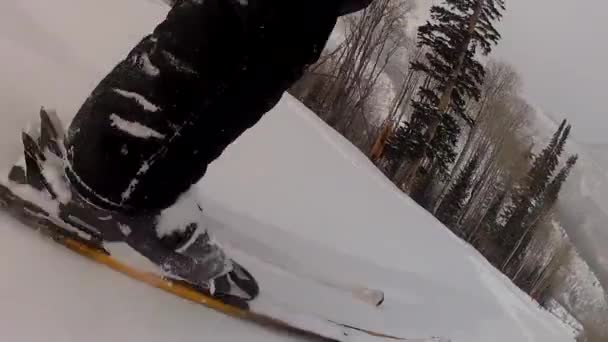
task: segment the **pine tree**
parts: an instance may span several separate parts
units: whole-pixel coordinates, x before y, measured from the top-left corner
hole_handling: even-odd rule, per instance
[[[461,128],[454,118],[448,114],[443,114],[444,117],[441,122],[436,133],[427,150],[430,155],[430,159],[434,161],[434,165],[436,165],[437,173],[442,180],[446,180],[449,175],[450,167],[454,162],[457,156],[455,149],[459,137],[461,132]]]
[[[578,155],[574,155],[569,157],[565,165],[558,173],[547,187],[538,205],[533,210],[530,219],[525,222],[527,229],[533,228],[546,217],[550,213],[558,199],[558,197],[562,187],[578,160]],[[527,234],[520,245],[526,246],[531,238],[531,234]]]
[[[558,129],[554,134],[550,142],[534,160],[532,166],[524,179],[519,185],[513,197],[512,203],[505,213],[505,218],[507,222],[505,226],[506,230],[511,236],[507,237],[507,244],[512,243],[513,239],[518,240],[518,234],[516,227],[524,225],[525,219],[541,199],[542,195],[546,189],[557,166],[566,141],[570,134],[571,126],[567,126],[567,121],[563,120]]]
[[[548,186],[545,193],[543,203],[543,210],[540,215],[542,215],[549,211],[554,205],[557,201],[560,192],[562,187],[578,160],[578,155],[574,155],[569,157],[567,161],[565,166],[561,169],[557,175]]]
[[[496,190],[497,194],[491,202],[489,207],[483,218],[482,224],[482,228],[488,236],[493,236],[497,231],[497,222],[500,216],[506,197],[506,190],[498,188]]]
[[[508,265],[520,250],[524,250],[531,237],[530,231],[536,226],[538,219],[543,217],[542,210],[547,207],[547,195],[549,191],[554,192],[556,187],[561,188],[561,179],[567,176],[574,164],[568,168],[569,163],[576,163],[576,157],[573,161],[569,159],[565,169],[560,172],[552,183],[551,179],[559,163],[559,157],[563,153],[565,145],[571,131],[571,126],[564,120],[552,138],[548,146],[536,157],[528,174],[516,192],[512,204],[506,212],[505,216],[507,222],[503,230],[502,238],[503,246],[509,253],[504,262],[502,267],[504,271]]]
[[[412,68],[427,75],[429,81],[419,89],[418,96],[412,103],[413,109],[412,120],[395,135],[411,141],[397,144],[407,147],[404,167],[399,167],[395,178],[404,181],[407,189],[412,183],[425,157],[438,158],[449,148],[453,152],[456,145],[452,143],[460,132],[453,129],[452,123],[444,123],[449,118],[454,121],[457,116],[467,122],[472,123],[472,119],[466,115],[465,105],[469,99],[477,100],[480,96],[480,86],[484,76],[484,68],[475,58],[478,53],[487,54],[500,39],[500,35],[492,24],[502,17],[501,11],[505,9],[504,0],[444,0],[443,6],[433,6],[431,10],[431,20],[418,29],[418,46],[427,50],[424,61],[413,62]],[[438,137],[442,125],[449,133]],[[442,164],[450,164],[451,160],[441,160]],[[441,152],[437,151],[438,147],[445,150]]]
[[[525,196],[531,200],[543,193],[550,180],[552,173],[557,166],[559,153],[560,155],[563,150],[563,140],[564,130],[567,129],[569,135],[569,128],[566,127],[567,121],[563,120],[558,129],[554,134],[549,144],[535,159],[526,179],[527,185]]]
[[[460,215],[465,204],[470,190],[475,172],[479,164],[479,159],[477,155],[474,155],[460,174],[457,180],[447,194],[444,201],[440,207],[436,217],[446,225],[455,231],[456,231],[457,226]]]

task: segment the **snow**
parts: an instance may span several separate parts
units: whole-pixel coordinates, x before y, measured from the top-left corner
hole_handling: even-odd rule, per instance
[[[132,232],[130,226],[123,224],[119,224],[119,228],[121,231],[125,236],[129,236]]]
[[[150,76],[158,76],[160,73],[160,69],[152,63],[147,53],[142,53],[141,55],[137,57],[135,63],[141,67],[144,72],[145,73]]]
[[[61,203],[67,203],[71,200],[72,194],[69,188],[66,184],[62,177],[63,168],[63,164],[62,160],[51,152],[47,150],[45,152],[46,160],[42,167],[41,173],[47,181],[51,187]]]
[[[169,62],[175,69],[179,71],[184,73],[195,74],[197,73],[196,70],[185,62],[179,59],[171,53],[167,51],[161,51],[161,53]]]
[[[160,110],[160,108],[146,99],[144,96],[136,93],[127,91],[120,89],[115,88],[114,91],[122,96],[135,100],[144,110],[151,112],[156,112]]]
[[[383,291],[378,289],[360,288],[355,287],[351,289],[345,288],[342,289],[352,291],[354,297],[359,299],[371,305],[376,305],[380,304],[383,300],[384,295]],[[327,284],[330,285],[332,284]]]
[[[582,335],[584,332],[584,326],[573,316],[568,312],[566,308],[561,305],[560,303],[553,299],[548,301],[547,306],[548,310],[566,324],[573,329],[574,334],[578,335]]]
[[[201,219],[200,210],[197,201],[196,193],[191,192],[187,192],[179,197],[178,201],[172,206],[164,210],[161,214],[158,219],[156,230],[159,237],[162,237],[170,235],[176,232],[184,232],[191,223],[198,223]]]
[[[111,254],[113,256],[121,260],[129,260],[129,265],[141,271],[152,273],[157,273],[159,270],[158,266],[153,263],[126,244],[122,243],[106,243],[105,247]]]
[[[48,193],[44,193],[33,188],[28,186],[24,186],[10,182],[3,174],[2,182],[5,184],[11,184],[11,188],[14,193],[23,199],[29,201],[38,203],[40,207],[48,213],[56,216],[59,212],[59,206],[57,202],[52,200]]]
[[[298,304],[306,311],[310,310],[326,316],[346,318],[353,322],[407,336],[446,336],[455,341],[553,341],[568,340],[569,332],[552,316],[544,311],[483,260],[478,253],[455,237],[438,222],[396,189],[351,145],[328,128],[296,101],[287,96],[278,108],[263,119],[262,124],[247,133],[231,147],[230,151],[210,168],[208,177],[201,183],[205,212],[221,223],[221,228],[211,230],[226,247],[234,246],[268,263],[278,264],[279,270],[293,270],[307,279],[326,279],[340,283],[359,284],[386,290],[387,299],[379,317],[361,308],[354,310],[345,304],[335,305],[335,301],[321,299],[313,302],[310,297]],[[286,299],[293,289],[272,288],[274,295],[283,292]],[[247,165],[248,173],[242,174],[243,165]]]
[[[254,304],[258,310],[276,310],[278,306],[415,339],[436,336],[459,342],[574,341],[570,330],[524,295],[475,252],[395,188],[361,153],[288,95],[279,105],[214,163],[196,191],[203,204],[206,225],[234,258],[252,271],[260,281],[264,301]],[[5,276],[0,284],[0,330],[7,341],[201,341],[287,341],[299,338],[273,331],[208,310],[132,280],[71,253],[0,213],[0,248],[3,254],[0,271]],[[160,4],[142,0],[5,0],[0,2],[0,46],[4,58],[0,70],[0,103],[3,109],[0,148],[0,158],[9,165],[21,152],[19,132],[29,118],[34,117],[41,105],[55,108],[67,120],[110,68],[161,19],[168,9]],[[352,289],[384,289],[386,303],[379,309],[357,298]],[[153,270],[155,267],[120,244],[107,246],[113,253]],[[314,324],[314,320],[293,315],[298,323]]]
[[[150,163],[148,162],[144,162],[138,171],[138,173],[136,174],[140,175],[144,174],[148,172],[150,167]]]
[[[14,342],[47,341],[136,341],[155,342],[178,341],[202,341],[207,336],[213,336],[213,341],[230,342],[243,340],[248,335],[267,341],[280,341],[293,340],[250,324],[238,321],[166,294],[94,264],[83,258],[75,257],[72,253],[32,232],[22,229],[17,223],[3,217],[1,246],[4,256],[12,258],[3,262],[0,268],[5,276],[0,285],[2,304],[0,311],[0,324],[3,340]]]
[[[111,125],[118,129],[135,137],[147,139],[148,138],[164,139],[166,136],[158,132],[151,128],[141,124],[141,123],[129,121],[122,118],[116,114],[110,114]]]

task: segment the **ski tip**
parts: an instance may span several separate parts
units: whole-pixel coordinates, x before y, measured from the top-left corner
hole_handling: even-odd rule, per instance
[[[353,291],[353,295],[360,300],[370,305],[377,307],[381,307],[385,301],[385,296],[384,291],[375,289],[365,288],[354,288]]]
[[[383,305],[385,301],[385,296],[383,291],[380,298],[377,302],[376,307],[379,307]]]

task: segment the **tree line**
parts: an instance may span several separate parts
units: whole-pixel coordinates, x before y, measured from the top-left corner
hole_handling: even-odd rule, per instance
[[[339,24],[344,38],[332,42],[322,57],[290,91],[294,95],[361,150],[402,190],[439,219],[454,233],[474,246],[498,269],[507,275],[521,288],[542,303],[552,293],[552,284],[558,282],[571,252],[571,245],[559,226],[555,212],[561,188],[577,162],[577,155],[565,155],[565,146],[573,128],[565,119],[545,146],[535,146],[533,137],[525,132],[535,111],[522,97],[520,77],[511,65],[488,57],[502,37],[495,26],[506,9],[504,0],[442,0],[431,8],[429,21],[419,27],[415,39],[406,34],[407,19],[415,8],[414,0],[377,0],[363,12],[346,17]]]

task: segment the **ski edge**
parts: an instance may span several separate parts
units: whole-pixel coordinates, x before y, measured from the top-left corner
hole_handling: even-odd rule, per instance
[[[227,304],[219,300],[206,295],[184,284],[178,283],[172,280],[163,278],[155,274],[141,271],[119,261],[111,256],[90,248],[84,244],[70,238],[62,240],[62,244],[69,249],[97,263],[105,265],[111,269],[128,277],[164,291],[176,296],[225,314],[229,316],[256,323],[266,327],[273,328],[290,332],[324,341],[340,341],[332,337],[325,336],[320,333],[299,328],[273,317],[265,316],[255,312]]]

